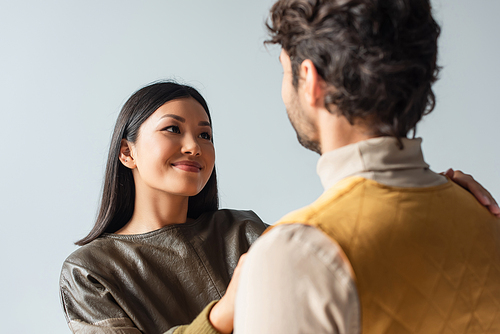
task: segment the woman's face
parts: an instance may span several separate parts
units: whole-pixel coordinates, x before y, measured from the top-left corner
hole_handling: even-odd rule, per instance
[[[136,142],[130,146],[136,167],[133,171],[137,191],[141,189],[154,193],[165,193],[183,196],[194,196],[202,190],[209,178],[214,167],[215,153],[213,144],[211,140],[212,131],[208,116],[203,107],[194,98],[182,98],[167,102],[155,111],[140,127]]]

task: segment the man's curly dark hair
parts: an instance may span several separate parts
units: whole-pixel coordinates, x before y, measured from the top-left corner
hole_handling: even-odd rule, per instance
[[[437,79],[439,68],[436,64],[437,56],[437,40],[440,33],[440,27],[433,18],[429,0],[278,0],[272,8],[270,18],[267,24],[271,37],[266,43],[279,44],[290,57],[292,62],[293,84],[297,88],[299,77],[299,68],[303,60],[310,59],[328,86],[325,101],[325,105],[336,105],[340,113],[352,124],[358,120],[367,122],[376,135],[386,135],[398,138],[406,137],[411,129],[415,135],[416,124],[424,115],[430,113],[435,105],[435,96],[431,87]]]

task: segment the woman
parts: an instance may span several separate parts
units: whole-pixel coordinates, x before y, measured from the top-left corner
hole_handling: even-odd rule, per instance
[[[252,211],[218,210],[218,197],[214,162],[215,158],[210,114],[205,100],[194,88],[169,82],[151,84],[139,90],[125,103],[118,117],[111,142],[100,209],[96,223],[89,235],[76,243],[81,247],[67,258],[63,266],[60,283],[63,307],[71,330],[76,333],[155,333],[192,331],[202,333],[231,333],[232,327],[233,292],[224,295],[240,257],[267,226]],[[194,320],[190,327],[174,328]]]
[[[240,257],[267,226],[252,211],[218,210],[218,198],[214,162],[215,158],[210,114],[205,100],[194,88],[169,82],[151,84],[139,90],[125,103],[118,117],[111,143],[106,170],[102,199],[96,224],[88,236],[77,242],[81,247],[67,258],[62,269],[60,284],[61,298],[68,323],[73,333],[230,333],[232,329],[234,294],[238,278]],[[485,206],[494,202],[490,195],[468,175],[450,171],[446,174],[473,191]]]

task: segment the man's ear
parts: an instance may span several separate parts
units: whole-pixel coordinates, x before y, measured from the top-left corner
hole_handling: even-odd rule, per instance
[[[135,169],[137,167],[136,164],[135,158],[133,157],[132,148],[132,144],[125,139],[122,139],[121,141],[119,158],[122,164],[127,167],[131,169]]]
[[[324,106],[324,89],[325,83],[323,79],[319,76],[315,66],[311,60],[307,59],[301,63],[300,70],[300,77],[302,81],[302,87],[304,94],[305,101],[309,106],[314,107],[319,107]]]

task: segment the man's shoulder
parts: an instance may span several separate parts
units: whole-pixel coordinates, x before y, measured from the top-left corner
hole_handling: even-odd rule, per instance
[[[337,242],[331,238],[321,230],[313,226],[301,224],[283,224],[273,229],[257,240],[250,250],[247,261],[253,264],[251,269],[257,272],[263,271],[261,275],[290,273],[295,275],[295,282],[308,281],[313,277],[329,277],[331,283],[335,281],[338,287],[345,291],[355,291],[352,267],[344,252]]]
[[[256,244],[263,248],[280,248],[283,244],[287,247],[292,244],[300,244],[301,246],[316,248],[318,245],[331,244],[333,240],[328,237],[325,233],[313,226],[301,223],[295,223],[293,224],[282,224],[275,226],[271,226],[272,228],[264,235],[260,238]]]
[[[352,196],[357,196],[355,190],[360,187],[368,181],[366,178],[354,176],[342,180],[324,192],[319,198],[309,205],[289,213],[282,217],[275,225],[276,226],[283,224],[292,224],[297,223],[309,225],[315,225],[313,222],[316,217],[331,209],[334,204],[339,201],[350,198]]]
[[[268,257],[272,254],[276,257],[282,256],[288,258],[301,259],[306,259],[312,256],[317,258],[322,261],[327,265],[331,264],[334,260],[342,251],[338,244],[321,230],[313,226],[299,223],[294,224],[283,224],[273,228],[267,233],[257,240],[251,249],[252,252],[259,253],[259,256]]]

